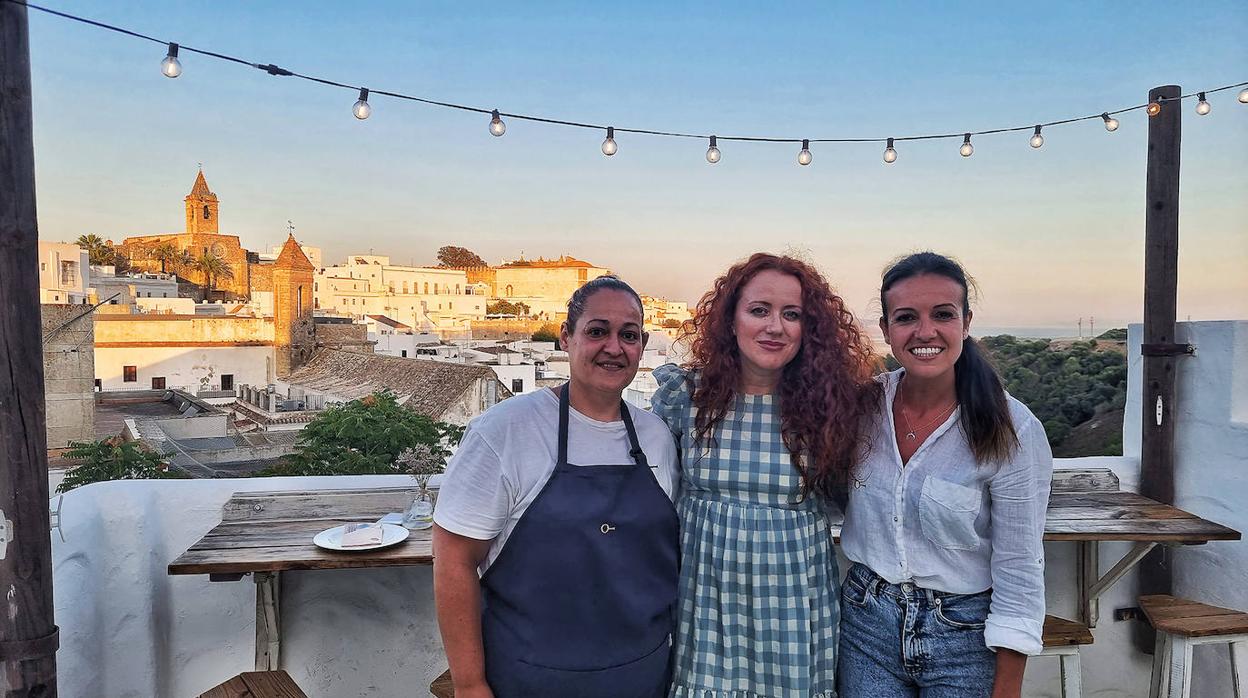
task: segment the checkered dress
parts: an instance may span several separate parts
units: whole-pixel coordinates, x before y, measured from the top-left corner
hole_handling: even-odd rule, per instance
[[[778,409],[771,396],[740,395],[716,431],[714,445],[695,444],[690,381],[698,377],[668,363],[652,372],[660,386],[652,400],[652,410],[665,420],[679,440],[682,451],[682,479],[678,510],[681,521],[681,573],[672,698],[836,698],[834,674],[839,616],[839,577],[827,514],[813,497],[796,503],[801,483],[781,438]]]

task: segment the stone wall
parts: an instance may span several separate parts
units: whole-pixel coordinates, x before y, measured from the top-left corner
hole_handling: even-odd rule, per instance
[[[316,325],[316,337],[317,345],[321,347],[373,353],[374,349],[374,343],[368,339],[367,326],[360,324],[332,323],[321,323]]]
[[[89,306],[75,305],[41,305],[42,335],[47,338],[43,348],[45,387],[47,448],[66,448],[70,441],[94,441],[94,327]]]
[[[544,320],[496,319],[485,319],[471,322],[471,333],[472,339],[486,339],[505,340],[528,339],[548,321]]]

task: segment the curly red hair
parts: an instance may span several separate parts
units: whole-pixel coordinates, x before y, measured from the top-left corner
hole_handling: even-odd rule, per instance
[[[878,412],[877,389],[871,377],[876,363],[870,342],[840,298],[816,269],[801,260],[759,252],[730,268],[697,303],[692,322],[686,325],[684,339],[691,340],[688,367],[701,373],[691,398],[696,409],[695,438],[707,444],[735,401],[741,378],[741,357],[732,326],[742,288],[761,270],[774,270],[797,278],[802,288],[802,338],[800,350],[784,369],[777,391],[782,436],[794,467],[802,474],[803,496],[813,491],[824,496],[838,496],[867,447],[865,422]]]

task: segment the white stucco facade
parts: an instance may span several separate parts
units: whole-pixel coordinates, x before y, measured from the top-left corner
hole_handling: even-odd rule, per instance
[[[38,241],[40,304],[81,304],[87,302],[90,281],[89,253],[75,244]]]

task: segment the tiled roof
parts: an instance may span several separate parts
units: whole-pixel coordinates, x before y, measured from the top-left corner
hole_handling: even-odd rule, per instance
[[[422,414],[438,420],[476,380],[494,378],[494,373],[488,366],[464,364],[327,349],[322,349],[286,379],[290,384],[348,399],[356,399],[387,388],[403,399],[411,397],[406,404]]]
[[[396,328],[412,329],[408,325],[383,315],[373,315],[371,314],[366,316],[381,324]]]
[[[274,262],[275,266],[300,269],[315,269],[302,250],[291,232],[280,253]]]
[[[488,346],[484,347],[469,347],[470,350],[494,355],[507,354],[519,354],[521,353],[504,346]]]

